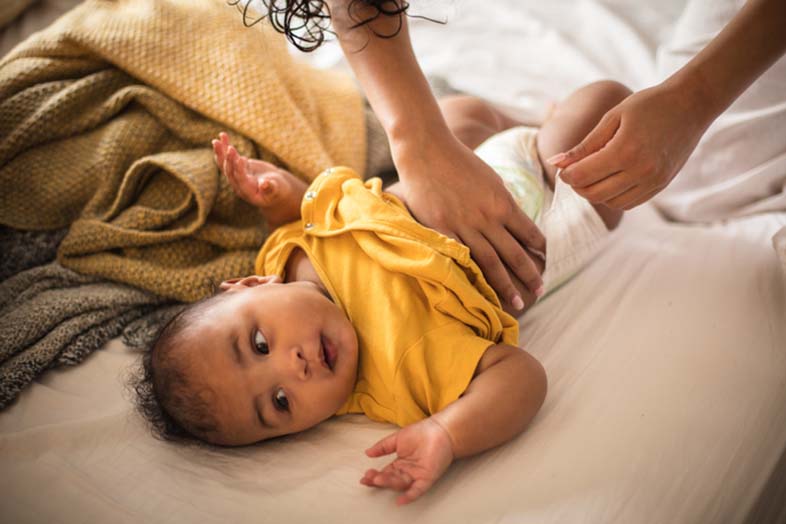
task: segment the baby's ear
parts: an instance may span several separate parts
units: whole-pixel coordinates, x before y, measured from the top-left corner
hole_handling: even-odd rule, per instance
[[[230,291],[243,289],[271,283],[279,283],[283,282],[280,276],[276,275],[267,275],[263,276],[259,275],[250,275],[250,276],[231,279],[222,282],[219,286],[219,290],[224,291]]]

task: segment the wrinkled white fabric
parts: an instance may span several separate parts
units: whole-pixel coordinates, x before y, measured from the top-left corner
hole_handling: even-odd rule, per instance
[[[771,211],[786,212],[786,57],[782,57],[744,92],[710,127],[681,171],[656,200],[658,207],[671,219],[683,221],[710,221]],[[660,77],[665,78],[686,63],[710,42],[743,6],[745,0],[691,0],[677,23],[673,37],[658,52],[657,63]]]

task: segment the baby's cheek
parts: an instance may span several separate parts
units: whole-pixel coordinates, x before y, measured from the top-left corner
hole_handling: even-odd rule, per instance
[[[328,409],[331,413],[331,415],[336,413],[339,409],[343,407],[349,399],[354,389],[355,382],[353,374],[351,377],[343,377],[343,379],[332,388],[331,395],[331,402]]]

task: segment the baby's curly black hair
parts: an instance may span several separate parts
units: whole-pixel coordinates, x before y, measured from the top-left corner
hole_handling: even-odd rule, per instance
[[[250,16],[249,11],[253,9],[252,0],[227,0],[227,4],[236,7],[242,12],[244,26],[250,27],[267,18],[275,30],[285,35],[288,40],[301,51],[310,52],[320,47],[325,42],[325,33],[334,34],[330,29],[330,10],[325,0],[259,0],[267,13],[255,19]],[[410,4],[405,0],[350,0],[347,7],[349,15],[354,22],[352,29],[367,25],[382,16],[397,16],[399,22],[395,30],[388,34],[380,33],[370,27],[371,32],[378,38],[393,38],[400,32],[402,25],[402,17],[406,15],[439,23],[445,23],[422,16],[414,16],[407,14]],[[363,11],[363,17],[356,16],[359,11],[353,8],[359,4],[372,9]]]
[[[142,357],[139,368],[129,381],[129,385],[135,396],[136,408],[149,425],[154,436],[163,440],[182,443],[203,444],[207,435],[218,430],[218,423],[211,411],[210,400],[211,393],[193,382],[188,375],[189,360],[184,348],[186,329],[201,318],[226,293],[218,293],[186,306],[172,317],[160,330],[150,348]]]

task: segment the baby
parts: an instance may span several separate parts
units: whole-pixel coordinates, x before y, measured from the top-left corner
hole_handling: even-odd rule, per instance
[[[397,501],[406,504],[423,494],[457,458],[473,455],[511,439],[525,429],[540,408],[546,394],[546,376],[541,364],[518,345],[518,324],[513,311],[505,310],[463,245],[417,223],[407,211],[405,195],[397,183],[383,190],[380,178],[363,182],[350,168],[334,167],[317,176],[310,186],[273,164],[240,156],[224,133],[213,143],[216,161],[237,195],[258,208],[273,230],[256,259],[256,274],[224,281],[218,294],[190,306],[163,329],[144,362],[149,398],[140,400],[143,410],[165,435],[187,435],[218,445],[242,445],[305,430],[337,414],[358,413],[402,427],[365,451],[371,458],[393,453],[398,457],[380,471],[370,468],[361,480],[363,484],[402,491]],[[623,85],[601,81],[581,89],[556,107],[539,129],[525,127],[499,109],[474,97],[454,96],[440,101],[447,124],[456,136],[496,170],[521,208],[542,228],[548,242],[544,278],[547,293],[562,283],[584,264],[621,215],[606,208],[591,206],[556,177],[556,169],[539,161],[578,144],[606,112],[630,93]],[[518,283],[527,306],[537,298]]]

